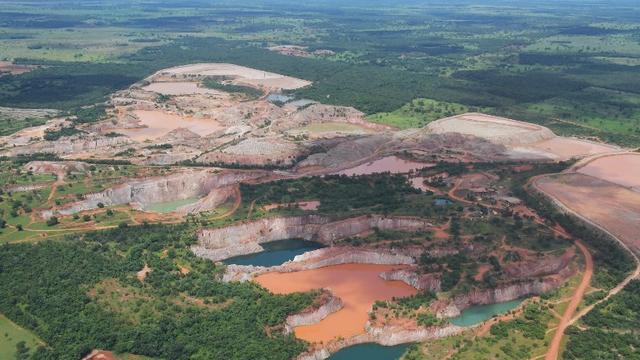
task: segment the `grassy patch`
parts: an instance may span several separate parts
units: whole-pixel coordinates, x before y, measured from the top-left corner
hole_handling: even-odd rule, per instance
[[[372,114],[367,117],[369,121],[393,126],[400,129],[423,127],[430,122],[438,119],[459,114],[464,113],[469,111],[469,107],[461,104],[423,98],[411,101],[395,111]]]
[[[37,347],[45,345],[44,343],[33,333],[19,326],[8,319],[4,315],[0,314],[0,359],[12,359],[16,357],[17,344],[20,342],[24,342],[30,353],[33,353]]]

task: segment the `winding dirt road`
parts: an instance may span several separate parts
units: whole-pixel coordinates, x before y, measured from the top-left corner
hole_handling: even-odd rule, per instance
[[[593,262],[592,255],[581,241],[576,239],[575,243],[585,257],[585,271],[580,283],[576,289],[571,299],[569,304],[561,318],[556,331],[545,356],[545,360],[557,360],[565,330],[571,323],[572,317],[583,298],[586,290],[589,286],[593,273]]]
[[[635,262],[636,266],[635,270],[630,274],[620,283],[615,287],[610,290],[604,298],[584,308],[574,317],[568,316],[568,321],[566,316],[574,301],[573,297],[570,305],[563,316],[547,353],[544,359],[557,359],[559,354],[560,347],[564,332],[568,326],[573,324],[592,310],[596,306],[602,303],[620,291],[632,280],[636,278],[640,278],[640,259],[624,242],[602,226],[581,215],[568,206],[549,194],[546,193],[536,186],[536,181],[541,178],[550,175],[548,174],[531,177],[525,185],[525,190],[532,188],[549,198],[557,207],[564,211],[573,215],[588,224],[595,227],[607,234],[617,242],[631,255]],[[585,248],[581,241],[579,246],[581,251]],[[571,312],[571,316],[575,312],[575,308]],[[589,259],[592,257],[589,253]],[[584,296],[584,290],[581,295]]]

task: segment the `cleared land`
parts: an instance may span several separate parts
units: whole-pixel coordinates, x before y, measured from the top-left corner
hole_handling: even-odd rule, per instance
[[[37,68],[37,66],[29,65],[14,64],[8,61],[0,61],[0,76],[7,74],[13,75],[17,75],[25,73],[33,70]]]
[[[29,331],[22,328],[5,317],[4,315],[0,314],[0,359],[11,359],[15,358],[16,352],[16,344],[24,340],[26,346],[30,348],[32,353],[38,346],[45,344],[33,334]]]
[[[577,173],[567,173],[540,178],[535,181],[535,186],[568,208],[608,230],[636,252],[640,252],[640,239],[638,235],[640,231],[640,193],[598,178]]]
[[[478,137],[496,144],[504,145],[507,149],[510,157],[520,159],[552,159],[559,160],[587,156],[619,150],[617,147],[574,138],[569,138],[556,136],[551,130],[545,127],[520,121],[477,113],[469,113],[442,119],[430,123],[426,128],[431,132],[439,134],[448,133],[456,133]]]
[[[580,167],[577,172],[595,177],[623,186],[640,190],[640,154],[627,153],[600,157],[594,159],[590,161],[585,165]]]
[[[180,81],[178,82],[154,82],[142,88],[147,91],[152,91],[164,95],[179,95],[202,94],[219,94],[220,92],[215,90],[204,87],[199,86],[197,82]]]
[[[218,63],[210,63],[208,64],[195,64],[175,67],[163,70],[155,75],[178,75],[187,76],[191,75],[200,76],[225,76],[234,77],[234,82],[238,84],[242,84],[273,89],[282,89],[289,90],[301,88],[311,84],[312,82],[292,77],[232,64]]]
[[[363,175],[386,172],[395,173],[406,173],[415,170],[433,166],[434,164],[425,163],[402,159],[396,156],[388,156],[350,168],[349,168],[336,173],[338,174],[350,176],[359,175]]]

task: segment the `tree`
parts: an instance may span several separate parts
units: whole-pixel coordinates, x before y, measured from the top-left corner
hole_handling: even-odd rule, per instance
[[[18,360],[24,360],[29,359],[29,347],[27,347],[25,341],[21,341],[16,344],[16,348],[15,359]]]
[[[57,217],[55,216],[51,216],[46,222],[47,226],[54,226],[60,223]]]

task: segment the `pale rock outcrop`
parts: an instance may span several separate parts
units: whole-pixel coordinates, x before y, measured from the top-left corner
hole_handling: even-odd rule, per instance
[[[67,137],[63,137],[55,141],[43,141],[20,147],[11,148],[1,153],[0,155],[9,156],[15,156],[23,154],[42,153],[53,153],[59,155],[65,155],[92,152],[96,152],[107,153],[123,147],[124,146],[134,144],[133,140],[125,136],[108,137],[95,134],[82,134]]]
[[[466,294],[455,296],[450,302],[443,304],[437,301],[432,304],[432,307],[440,317],[454,317],[459,315],[465,309],[473,305],[479,305],[492,304],[509,301],[533,295],[539,295],[554,289],[563,284],[565,280],[576,271],[569,269],[564,269],[559,274],[539,279],[518,282],[500,286],[492,289],[473,289]]]
[[[297,256],[292,260],[277,266],[267,267],[247,265],[237,265],[233,264],[227,265],[226,270],[222,277],[222,281],[226,282],[237,281],[249,281],[258,275],[267,272],[293,272],[320,268],[334,265],[360,263],[365,264],[392,265],[405,265],[414,264],[415,261],[413,257],[387,250],[378,249],[374,250],[350,247],[346,246],[340,246],[338,247],[330,247],[313,250]],[[259,251],[263,250],[261,246]]]
[[[305,216],[279,217],[267,218],[233,225],[221,228],[200,230],[198,234],[198,245],[192,246],[192,250],[196,255],[216,261],[222,260],[232,256],[247,254],[254,252],[261,248],[256,244],[286,239],[297,238],[316,241],[325,244],[331,244],[338,240],[357,235],[377,228],[383,230],[400,230],[415,231],[429,228],[433,225],[422,219],[406,217],[385,217],[378,215],[362,216],[336,221],[331,221],[326,217],[315,215],[307,215]],[[358,253],[351,253],[342,255],[353,257]]]
[[[398,326],[393,326],[373,327],[368,322],[365,326],[367,334],[371,336],[374,342],[387,346],[392,346],[405,343],[416,342],[420,342],[428,340],[446,337],[457,334],[463,331],[464,328],[454,325],[448,325],[441,327],[418,327],[414,329],[408,329]]]
[[[405,343],[418,342],[447,337],[458,334],[465,329],[454,325],[449,325],[442,327],[434,327],[424,328],[420,327],[412,328],[407,328],[396,326],[373,327],[370,323],[365,324],[366,333],[349,338],[329,343],[320,348],[313,349],[298,356],[295,360],[322,360],[326,359],[341,349],[359,344],[370,343],[377,343],[386,346],[392,346]]]
[[[236,185],[228,185],[213,189],[209,194],[192,204],[188,204],[177,208],[176,212],[181,214],[196,213],[216,208],[218,206],[224,203],[230,198],[234,196],[238,190]]]
[[[417,273],[415,268],[413,269],[404,269],[385,272],[381,273],[380,277],[385,280],[393,280],[402,281],[411,286],[419,290],[424,290],[436,292],[440,291],[441,279],[437,275],[429,273],[423,274]]]
[[[40,174],[45,173],[56,173],[79,172],[84,172],[88,171],[91,165],[85,162],[75,161],[32,161],[22,166],[25,170]]]
[[[288,333],[292,332],[294,327],[314,324],[319,322],[331,314],[336,312],[343,308],[343,303],[341,299],[330,293],[325,302],[316,309],[309,311],[291,315],[286,318],[286,330]]]
[[[46,219],[56,213],[63,215],[70,215],[82,211],[98,208],[100,203],[106,206],[129,204],[134,204],[143,210],[147,206],[154,203],[178,200],[207,195],[204,199],[193,205],[193,211],[199,211],[204,210],[208,204],[218,204],[228,198],[229,190],[228,186],[249,178],[255,177],[257,174],[249,172],[218,171],[212,170],[194,170],[190,169],[166,176],[134,180],[115,186],[99,193],[88,194],[84,200],[57,209],[42,212],[41,216]],[[188,211],[189,207],[183,207],[182,211]]]
[[[344,246],[339,247],[331,247],[310,251],[295,257],[293,261],[288,262],[282,265],[277,271],[286,272],[314,269],[334,265],[359,263],[364,264],[391,265],[412,264],[416,262],[413,257],[393,252],[390,250],[374,250],[357,248]]]
[[[570,247],[560,255],[548,255],[531,260],[514,263],[503,266],[503,270],[509,279],[523,279],[533,277],[538,277],[557,273],[568,266],[569,266],[575,257],[575,247]]]

